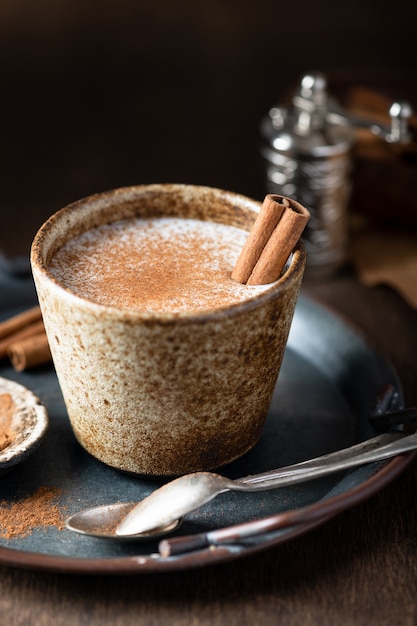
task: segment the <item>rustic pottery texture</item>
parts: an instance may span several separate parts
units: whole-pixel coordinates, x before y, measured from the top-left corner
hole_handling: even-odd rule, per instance
[[[93,227],[135,215],[143,217],[175,216],[209,220],[249,230],[260,207],[259,203],[234,193],[199,186],[155,184],[120,189],[89,197],[61,210],[46,222],[35,237],[32,249],[32,268],[54,362],[75,436],[84,448],[98,459],[111,466],[136,474],[166,476],[216,468],[241,456],[255,444],[260,435],[282,360],[305,265],[305,253],[302,244],[297,245],[285,275],[264,292],[250,300],[225,308],[202,313],[158,314],[119,310],[85,300],[63,288],[49,273],[48,265],[53,255],[65,242]]]

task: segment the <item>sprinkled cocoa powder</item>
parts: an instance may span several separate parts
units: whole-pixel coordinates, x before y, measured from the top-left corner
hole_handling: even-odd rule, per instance
[[[26,536],[32,533],[35,528],[55,527],[60,530],[64,529],[65,525],[64,520],[64,512],[58,505],[56,501],[60,494],[60,490],[54,487],[41,486],[32,494],[20,500],[14,502],[4,501],[0,501],[0,537],[7,539]]]
[[[15,433],[12,427],[12,418],[14,409],[14,405],[12,397],[9,393],[0,394],[0,451],[4,450],[7,447],[15,440]]]
[[[120,308],[158,312],[200,311],[227,306],[253,297],[267,286],[248,287],[232,280],[231,273],[248,233],[238,228],[216,223],[191,219],[175,218],[142,219],[133,218],[94,228],[66,244],[52,259],[50,269],[57,279],[75,293],[99,303]]]

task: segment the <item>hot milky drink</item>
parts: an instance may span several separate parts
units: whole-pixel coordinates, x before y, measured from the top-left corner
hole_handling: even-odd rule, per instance
[[[173,312],[200,311],[228,306],[255,296],[269,286],[248,287],[231,279],[231,273],[248,234],[240,229],[222,224],[191,219],[166,217],[149,219],[133,218],[122,220],[90,230],[72,240],[57,252],[50,264],[50,271],[64,286],[82,297],[104,305],[130,310],[154,312]]]
[[[264,285],[248,285],[231,277],[250,231],[262,208],[258,202],[231,192],[201,186],[153,184],[118,189],[85,198],[57,212],[42,226],[33,243],[30,260],[54,363],[75,437],[98,460],[124,471],[147,476],[164,477],[221,467],[247,452],[260,437],[276,383],[301,282],[306,258],[302,244],[296,247],[279,279]],[[283,218],[288,207],[282,204]]]

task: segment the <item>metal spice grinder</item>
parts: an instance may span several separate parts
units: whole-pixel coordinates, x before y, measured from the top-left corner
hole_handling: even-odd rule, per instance
[[[351,191],[352,149],[355,139],[355,129],[365,129],[390,143],[405,143],[409,141],[408,120],[413,112],[407,102],[393,102],[388,110],[392,123],[386,125],[354,115],[345,110],[328,94],[326,77],[319,72],[304,75],[289,107],[273,106],[266,117],[261,122],[261,153],[265,166],[265,179],[266,193],[274,193],[293,198],[309,209],[311,216],[303,236],[308,256],[306,275],[320,279],[335,273],[347,260],[348,229],[347,224],[347,212]]]

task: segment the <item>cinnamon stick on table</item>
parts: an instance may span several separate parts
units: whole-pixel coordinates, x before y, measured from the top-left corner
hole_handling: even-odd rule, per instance
[[[51,360],[51,356],[40,309],[39,307],[34,307],[0,323],[0,359],[10,356],[14,368],[19,371]]]
[[[0,323],[0,339],[11,335],[34,323],[42,320],[41,312],[39,306],[36,306],[12,317]]]
[[[310,217],[309,211],[299,203],[286,197],[273,194],[268,194],[265,198],[261,209],[249,234],[232,274],[233,279],[249,285],[267,284],[278,279],[288,258],[299,239]]]
[[[0,359],[7,356],[9,347],[14,343],[23,339],[37,335],[45,333],[44,325],[42,320],[40,320],[24,327],[3,338],[0,342]]]
[[[51,354],[47,337],[45,333],[26,338],[18,342],[11,344],[8,350],[9,357],[13,366],[16,371],[23,371],[30,368],[47,362],[51,360]]]

